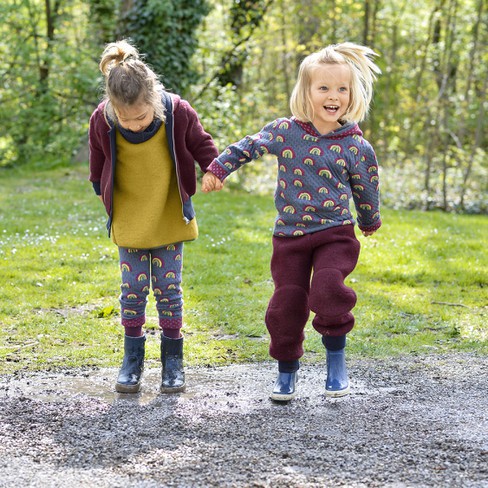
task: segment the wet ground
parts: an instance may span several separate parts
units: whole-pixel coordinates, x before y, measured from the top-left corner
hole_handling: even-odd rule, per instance
[[[488,357],[461,355],[410,357],[385,360],[349,361],[352,394],[344,399],[330,400],[323,395],[324,370],[322,366],[303,365],[300,371],[299,396],[288,404],[276,404],[267,399],[275,378],[275,365],[270,363],[241,365],[218,368],[187,368],[187,390],[184,394],[164,395],[158,393],[160,369],[149,369],[144,375],[144,390],[138,395],[121,395],[113,392],[116,369],[49,372],[0,377],[0,486],[11,487],[393,487],[488,487]]]

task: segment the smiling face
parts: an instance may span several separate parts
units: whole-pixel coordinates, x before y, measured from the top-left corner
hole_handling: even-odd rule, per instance
[[[350,99],[351,72],[349,66],[345,64],[324,64],[314,68],[311,74],[310,93],[310,101],[313,112],[312,122],[315,127],[321,134],[325,134],[338,128],[342,125],[338,122],[345,113],[349,105]]]
[[[113,107],[119,123],[122,128],[135,132],[142,132],[150,125],[154,118],[154,108],[142,102],[131,105],[121,105]]]

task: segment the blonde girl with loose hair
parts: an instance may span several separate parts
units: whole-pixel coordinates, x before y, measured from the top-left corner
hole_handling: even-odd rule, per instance
[[[266,125],[260,132],[228,146],[210,165],[202,183],[202,191],[220,190],[226,177],[243,165],[266,154],[276,155],[278,165],[275,204],[277,212],[273,235],[273,252],[271,260],[271,272],[275,288],[264,319],[270,335],[270,355],[278,361],[278,375],[271,396],[273,401],[289,401],[295,396],[300,358],[303,354],[304,329],[311,311],[315,313],[312,325],[321,336],[325,347],[327,368],[325,386],[325,396],[337,397],[349,394],[349,382],[345,359],[346,334],[354,327],[353,308],[356,302],[356,293],[343,282],[354,269],[358,260],[360,245],[353,228],[356,223],[364,236],[370,236],[380,228],[378,163],[372,146],[364,139],[358,123],[366,117],[372,98],[374,82],[380,71],[373,60],[377,53],[367,47],[348,42],[329,46],[306,57],[301,64],[290,102],[292,117],[282,117]],[[356,218],[352,213],[349,201],[354,200]]]
[[[155,73],[142,59],[136,47],[126,40],[108,44],[102,54],[99,67],[105,78],[105,96],[90,118],[89,138],[90,150],[90,179],[95,193],[103,202],[108,216],[107,227],[109,235],[118,247],[121,277],[121,323],[125,330],[123,362],[115,386],[116,391],[122,393],[134,393],[140,390],[144,362],[146,310],[147,298],[152,288],[156,301],[161,337],[162,380],[160,390],[164,393],[183,391],[186,385],[183,364],[183,303],[181,283],[182,275],[183,243],[197,238],[198,230],[191,198],[196,190],[195,161],[205,171],[218,153],[211,136],[204,130],[195,111],[188,102],[166,91]]]

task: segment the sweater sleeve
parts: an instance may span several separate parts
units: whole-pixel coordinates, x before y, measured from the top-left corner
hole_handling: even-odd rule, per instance
[[[101,194],[100,184],[104,161],[105,159],[100,139],[97,130],[97,120],[99,116],[99,111],[97,108],[90,117],[89,130],[89,179],[92,183],[94,190],[97,195]]]
[[[242,166],[265,155],[263,154],[273,153],[274,130],[280,121],[275,121],[265,126],[258,134],[245,136],[244,138],[237,142],[228,146],[211,164],[207,169],[223,181],[227,177]]]
[[[352,189],[353,198],[356,209],[358,225],[361,230],[366,231],[375,231],[381,226],[379,188],[378,162],[374,151],[372,147],[367,141],[363,140],[363,144],[360,159],[355,165],[351,173]]]
[[[210,134],[205,131],[196,112],[190,104],[184,100],[180,100],[180,107],[185,111],[188,125],[185,133],[186,135],[186,145],[193,157],[200,167],[203,172],[205,172],[212,161],[218,155],[218,151]]]

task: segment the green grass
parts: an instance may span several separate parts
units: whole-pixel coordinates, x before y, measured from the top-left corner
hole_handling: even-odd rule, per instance
[[[86,178],[87,168],[83,165],[75,165],[69,168],[5,170],[0,173],[0,373],[63,367],[119,365],[122,355],[122,333],[118,313],[119,280],[117,250],[106,235],[104,213]],[[383,216],[384,225],[376,235],[367,239],[360,237],[363,246],[359,265],[347,281],[360,297],[355,310],[357,325],[349,337],[349,353],[353,356],[385,357],[393,355],[456,351],[488,352],[486,313],[488,302],[486,237],[488,217],[385,210]],[[188,364],[220,364],[268,359],[268,338],[263,319],[272,288],[269,267],[274,210],[272,197],[225,191],[195,197],[200,233],[199,239],[185,246],[184,273],[186,357]],[[159,356],[156,310],[152,298],[148,306],[148,361],[157,364]],[[308,324],[305,361],[323,361],[324,354],[319,336]]]

